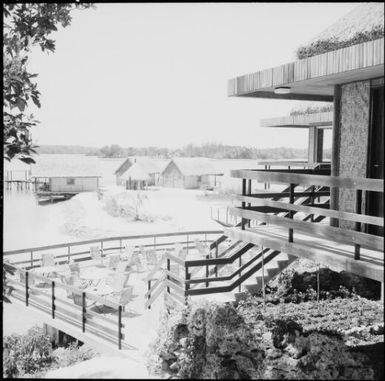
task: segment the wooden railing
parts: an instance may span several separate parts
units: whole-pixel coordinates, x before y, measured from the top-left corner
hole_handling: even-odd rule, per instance
[[[201,231],[193,231],[166,233],[151,234],[122,236],[103,238],[43,246],[17,250],[11,250],[3,252],[3,257],[11,259],[14,265],[19,265],[28,269],[40,266],[41,258],[41,254],[46,253],[55,253],[56,260],[61,264],[67,263],[71,260],[80,261],[91,259],[90,254],[90,245],[98,245],[101,251],[102,256],[106,256],[110,253],[119,250],[121,252],[125,245],[131,245],[135,247],[135,252],[142,248],[147,249],[152,248],[157,251],[172,247],[177,243],[181,244],[187,251],[195,247],[194,238],[200,237],[202,241],[210,244],[211,249],[215,247],[217,241],[209,238],[223,233],[223,230],[203,230]],[[161,242],[161,238],[171,238],[173,237],[183,237],[186,239],[179,241],[171,241]],[[137,241],[143,240],[141,244]]]
[[[124,325],[122,322],[122,314],[123,306],[110,300],[106,297],[101,297],[90,293],[72,286],[67,285],[31,271],[19,268],[12,265],[8,266],[14,270],[14,276],[8,278],[9,283],[13,288],[11,295],[14,298],[24,303],[26,307],[33,307],[51,316],[52,319],[58,319],[73,326],[81,328],[82,333],[90,333],[113,344],[117,344],[119,349],[127,349],[134,348],[123,342],[125,335],[122,331]],[[97,303],[101,306],[107,306],[117,311],[116,317],[112,315],[108,316],[92,311],[89,307],[90,302]],[[79,297],[79,303],[75,304],[73,300],[58,295],[58,290],[62,290],[68,293]],[[49,287],[40,288],[33,285],[37,281]]]
[[[242,195],[237,196],[236,199],[242,202],[242,206],[237,208],[231,208],[230,213],[242,218],[244,222],[241,229],[245,230],[246,221],[250,219],[287,228],[288,232],[288,241],[293,243],[294,235],[294,230],[303,233],[321,237],[332,241],[354,246],[354,259],[360,259],[360,248],[364,247],[372,250],[383,251],[384,237],[366,233],[364,226],[371,225],[384,227],[384,218],[363,214],[362,209],[363,192],[384,192],[384,180],[361,178],[348,178],[315,174],[298,173],[298,171],[236,170],[231,172],[232,177],[241,178],[243,183]],[[351,190],[355,195],[355,213],[341,210],[334,210],[313,205],[294,205],[295,200],[298,195],[294,189],[299,185],[322,186],[322,187]],[[265,182],[289,184],[288,202],[265,199],[256,194],[247,194],[245,185],[247,180]],[[354,223],[354,230],[352,229],[316,224],[306,221],[293,220],[293,212],[309,213],[313,215],[320,215],[338,220],[350,221]],[[271,210],[289,211],[289,218],[280,216],[267,214]],[[264,213],[258,210],[262,207],[266,208]]]
[[[41,254],[55,251],[59,251],[55,257],[59,265],[70,261],[79,262],[91,259],[89,250],[84,250],[85,246],[99,244],[103,257],[117,250],[121,251],[127,242],[134,247],[136,252],[142,248],[150,248],[155,255],[158,250],[175,248],[175,244],[180,244],[185,251],[195,248],[194,238],[198,238],[210,246],[210,250],[214,249],[227,238],[222,235],[217,238],[224,231],[220,230],[203,230],[201,231],[193,231],[112,237],[60,244],[17,250],[8,251],[3,253],[4,259],[14,271],[16,276],[8,277],[14,289],[10,296],[24,303],[26,307],[31,306],[49,315],[54,319],[58,319],[81,329],[83,333],[90,333],[117,345],[119,349],[126,348],[133,348],[125,341],[125,336],[123,332],[122,314],[123,306],[114,302],[107,297],[101,297],[72,286],[67,285],[36,273],[32,269],[40,266]],[[95,302],[103,306],[109,306],[117,311],[116,319],[99,314],[88,308],[89,302]],[[59,289],[77,296],[81,299],[80,305],[58,295]],[[33,279],[49,286],[49,288],[32,287]],[[176,286],[170,279],[166,284],[175,290]],[[150,276],[159,269],[157,264]],[[178,239],[171,241],[173,237]],[[174,281],[179,279],[172,277]],[[139,244],[138,240],[143,240]]]

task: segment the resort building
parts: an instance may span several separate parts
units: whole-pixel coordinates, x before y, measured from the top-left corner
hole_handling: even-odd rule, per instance
[[[125,185],[128,178],[129,177],[125,176],[127,178],[122,178],[123,174],[135,163],[139,163],[142,171],[144,171],[149,177],[147,185],[158,185],[160,175],[163,169],[167,162],[166,160],[158,159],[153,159],[142,157],[136,158],[127,158],[118,168],[115,172],[116,180],[116,185]]]
[[[151,183],[153,186],[155,180],[143,167],[142,163],[136,162],[127,169],[120,177],[120,185],[125,185],[125,189],[132,189],[137,190],[144,189]]]
[[[81,192],[95,192],[99,190],[101,173],[98,162],[96,158],[88,158],[82,162],[82,166],[78,166],[68,161],[67,162],[61,158],[61,164],[58,159],[52,167],[47,164],[39,165],[32,173],[32,178],[35,184],[35,192],[39,200],[47,199],[51,200],[64,198],[67,199]]]
[[[161,175],[162,177],[162,185],[165,187],[191,189],[208,188],[212,188],[217,185],[216,178],[223,175],[220,171],[216,169],[211,160],[206,158],[173,158],[163,171]]]
[[[384,281],[383,266],[383,225],[384,123],[384,39],[381,35],[374,39],[371,30],[383,29],[384,19],[383,3],[366,3],[358,7],[315,39],[314,43],[300,49],[301,59],[279,66],[236,77],[228,81],[228,96],[241,97],[298,100],[333,102],[332,131],[332,155],[330,168],[317,166],[321,158],[322,129],[317,125],[330,125],[330,114],[309,124],[309,115],[305,116],[263,121],[262,125],[281,127],[306,125],[309,129],[309,162],[316,164],[308,169],[232,170],[232,176],[242,180],[242,194],[236,198],[242,205],[229,211],[243,220],[239,226],[226,228],[224,233],[233,239],[251,243],[279,252],[283,251],[291,256],[308,258],[317,262],[382,282],[382,294]],[[253,181],[277,183],[287,187],[280,196],[275,193],[253,193]],[[317,54],[316,47],[333,36],[335,43],[333,50]],[[359,43],[353,38],[358,35],[368,36],[364,42]],[[310,196],[305,205],[300,203],[307,191]],[[297,191],[297,185],[310,187],[304,192]],[[317,195],[319,190],[326,197],[322,203]],[[252,221],[263,224],[250,228]],[[348,41],[356,42],[349,46]],[[324,223],[315,225],[315,221]]]

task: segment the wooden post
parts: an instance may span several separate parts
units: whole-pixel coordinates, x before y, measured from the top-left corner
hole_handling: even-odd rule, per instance
[[[33,251],[31,251],[30,254],[30,260],[31,268],[33,268]]]
[[[86,293],[84,292],[82,292],[82,332],[85,332],[86,316]]]
[[[294,192],[295,184],[290,183],[289,196],[289,201],[292,205],[294,202]],[[293,229],[291,228],[289,228],[289,235],[288,240],[289,242],[293,242]],[[289,211],[289,218],[292,219],[293,219],[293,215],[294,213],[293,211]]]
[[[244,177],[242,180],[242,195],[245,196],[246,194],[246,180]],[[243,218],[241,220],[241,229],[244,230],[245,230],[245,226],[246,220],[247,219]],[[244,209],[246,208],[246,204],[243,200],[242,205],[242,209]]]
[[[188,256],[189,248],[189,235],[187,235],[187,254]]]
[[[149,292],[148,296],[148,300],[150,300],[151,296],[150,289],[151,291],[151,279],[149,279],[148,282],[148,290]],[[151,305],[149,303],[148,309],[151,309]]]
[[[52,317],[54,320],[55,316],[55,281],[52,281]]]
[[[207,263],[206,265],[206,278],[210,277],[209,276],[209,269]],[[209,282],[206,281],[206,289],[209,285]],[[207,259],[209,259],[209,255],[207,253],[206,258]]]
[[[167,269],[169,273],[170,271],[170,260],[171,259],[167,258]],[[167,293],[170,294],[170,289],[168,285],[167,288]],[[167,275],[167,279],[169,280],[170,279],[169,275]]]
[[[25,301],[27,307],[29,304],[29,273],[30,272],[26,271],[25,276]]]
[[[188,296],[187,293],[190,287],[188,283],[186,281],[190,280],[190,276],[191,277],[189,273],[189,270],[187,265],[185,265],[185,305],[187,305]]]
[[[122,307],[123,306],[119,305],[118,310],[118,349],[121,350],[121,345],[122,335],[121,331],[122,325]]]
[[[340,160],[339,156],[340,150],[340,113],[341,91],[341,85],[334,85],[334,98],[333,115],[332,138],[332,146],[331,169],[331,176],[339,176],[339,166]],[[339,201],[338,203],[339,196],[339,192],[338,188],[332,187],[330,189],[330,209],[334,210],[338,210],[339,206]],[[333,226],[338,227],[338,219],[334,218],[330,218],[330,225]]]
[[[361,189],[357,189],[356,192],[356,214],[361,214],[362,204],[362,191]],[[360,258],[360,246],[359,244],[355,244],[355,251],[354,258],[355,260],[359,260]],[[362,231],[361,230],[361,224],[360,222],[356,222],[355,225],[355,230],[358,232]]]
[[[69,263],[70,265],[70,245],[68,245],[67,250],[68,265]]]
[[[248,181],[248,195],[251,195],[251,187],[252,181],[250,178]],[[251,221],[249,218],[248,222],[248,226],[250,229],[251,225]],[[248,203],[248,207],[250,208],[251,207],[251,203]]]
[[[240,256],[239,259],[239,269],[242,265],[242,256]],[[241,284],[239,284],[238,289],[240,293],[241,291]],[[239,278],[241,278],[241,270],[239,273]]]

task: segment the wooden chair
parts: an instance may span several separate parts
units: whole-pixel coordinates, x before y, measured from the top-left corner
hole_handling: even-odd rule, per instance
[[[124,309],[124,308],[130,301],[132,297],[133,293],[133,288],[132,286],[128,286],[118,291],[120,292],[113,293],[111,297],[109,297],[112,301],[123,306],[123,311]]]
[[[129,266],[133,265],[134,263],[134,259],[135,247],[133,246],[125,246],[124,254],[123,252],[121,255],[121,259],[127,261]]]
[[[110,285],[114,290],[115,291],[120,291],[124,288],[126,287],[127,282],[129,278],[129,273],[117,273],[113,274],[112,280]]]
[[[120,261],[117,265],[115,271],[115,272],[120,273],[124,273],[129,272],[126,270],[130,267],[127,262],[128,261]]]
[[[54,266],[56,265],[55,256],[52,254],[42,254],[41,259],[42,265],[43,267],[48,266]]]
[[[97,262],[100,262],[100,265],[103,265],[103,259],[102,255],[101,250],[98,246],[91,246],[90,249],[90,253],[91,259]]]
[[[113,255],[109,256],[108,267],[108,269],[113,270],[115,270],[120,261],[120,255],[118,254]]]
[[[80,276],[80,268],[79,263],[75,262],[74,263],[70,263],[69,266],[71,275],[78,274],[76,275]]]

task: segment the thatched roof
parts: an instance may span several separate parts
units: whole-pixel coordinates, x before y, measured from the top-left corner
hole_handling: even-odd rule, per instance
[[[121,177],[121,179],[125,180],[129,180],[130,179],[134,181],[146,181],[150,179],[150,175],[149,174],[143,167],[141,163],[135,162]]]
[[[136,162],[141,164],[142,169],[149,174],[161,173],[168,161],[163,159],[154,159],[146,157],[129,157],[118,167],[114,174],[122,174]]]
[[[191,176],[214,175],[222,175],[222,173],[216,168],[211,159],[198,157],[196,158],[176,158],[172,159],[163,172],[164,173],[172,162],[175,164],[182,174],[184,176]]]
[[[101,170],[98,158],[87,156],[82,157],[80,161],[78,157],[72,157],[72,155],[50,155],[49,160],[41,160],[37,159],[36,165],[32,166],[32,176],[35,177],[101,177]]]
[[[369,3],[362,3],[344,16],[339,19],[333,24],[310,41],[308,42],[311,43],[320,40],[326,40],[331,38],[335,38],[341,41],[350,40],[355,34],[360,33],[368,32],[377,27],[384,27],[384,3],[374,2]]]

